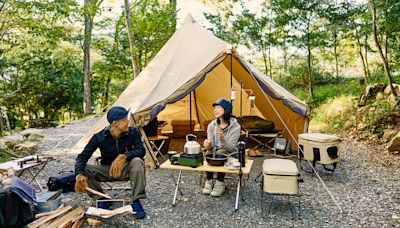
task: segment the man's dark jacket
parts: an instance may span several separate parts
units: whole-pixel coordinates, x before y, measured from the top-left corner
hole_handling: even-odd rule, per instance
[[[78,155],[76,159],[75,170],[75,174],[84,173],[87,162],[90,158],[96,149],[99,148],[101,153],[101,165],[111,165],[112,163],[119,154],[123,154],[127,156],[127,161],[128,161],[135,157],[144,158],[145,152],[143,144],[141,138],[141,134],[137,128],[129,127],[127,132],[122,133],[119,139],[117,140],[112,136],[110,131],[107,126],[101,131],[97,133],[91,138],[89,142],[85,147],[83,151]]]

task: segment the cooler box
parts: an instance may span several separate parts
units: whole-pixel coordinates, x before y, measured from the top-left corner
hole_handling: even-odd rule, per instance
[[[264,178],[263,187],[264,192],[275,194],[298,194],[298,170],[295,162],[285,159],[266,159],[263,163],[263,174]]]
[[[319,133],[304,133],[298,135],[299,152],[298,153],[299,158],[311,161],[315,161],[321,164],[332,164],[336,163],[340,161],[340,139],[336,136]],[[300,147],[304,154],[304,156],[300,151]]]

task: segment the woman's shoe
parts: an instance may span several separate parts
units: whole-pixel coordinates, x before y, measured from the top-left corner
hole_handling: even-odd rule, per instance
[[[210,194],[212,196],[213,196],[217,197],[222,195],[225,191],[225,183],[220,181],[216,180],[216,182],[212,191]]]
[[[205,186],[203,190],[203,194],[207,194],[208,195],[212,192],[213,188],[213,181],[211,178],[209,181],[208,179],[205,183]]]

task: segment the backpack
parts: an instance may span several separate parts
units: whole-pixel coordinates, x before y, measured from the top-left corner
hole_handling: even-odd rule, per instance
[[[49,191],[56,191],[60,189],[62,189],[64,193],[69,192],[74,192],[75,182],[75,173],[71,171],[69,172],[64,172],[66,173],[61,172],[60,175],[59,175],[55,177],[49,177],[49,179],[47,185]]]

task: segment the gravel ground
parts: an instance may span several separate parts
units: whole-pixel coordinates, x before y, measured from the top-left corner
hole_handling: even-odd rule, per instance
[[[222,197],[214,198],[202,194],[199,182],[201,174],[192,172],[183,172],[181,182],[182,197],[178,193],[178,201],[176,206],[172,207],[172,201],[174,186],[172,175],[177,177],[178,171],[157,169],[153,171],[147,171],[147,198],[142,202],[147,214],[146,219],[136,221],[129,215],[111,219],[103,223],[103,227],[277,227],[399,227],[400,221],[400,174],[397,170],[400,166],[400,156],[389,155],[387,151],[381,145],[369,145],[355,140],[348,136],[340,136],[344,140],[341,144],[341,155],[342,159],[336,171],[332,174],[323,171],[322,166],[317,166],[317,171],[343,211],[342,214],[316,176],[301,171],[301,175],[304,180],[300,185],[300,196],[301,219],[298,219],[298,197],[275,196],[269,215],[261,211],[260,186],[255,180],[262,167],[263,158],[256,158],[244,194],[244,201],[239,201],[239,210],[235,213],[234,208],[236,190],[228,190]],[[90,119],[73,122],[64,126],[45,130],[47,140],[40,145],[39,153],[55,156],[57,160],[50,163],[39,176],[41,183],[45,185],[49,176],[57,175],[60,171],[73,170],[76,154],[71,154],[69,150],[89,128],[96,123],[96,119]],[[72,193],[66,193],[63,200],[67,204],[78,204],[88,208],[92,203],[89,197]],[[115,197],[129,198],[130,192],[122,190],[105,192]],[[176,140],[171,142],[170,149],[176,149],[182,146],[183,140]],[[289,206],[293,206],[293,216]]]

